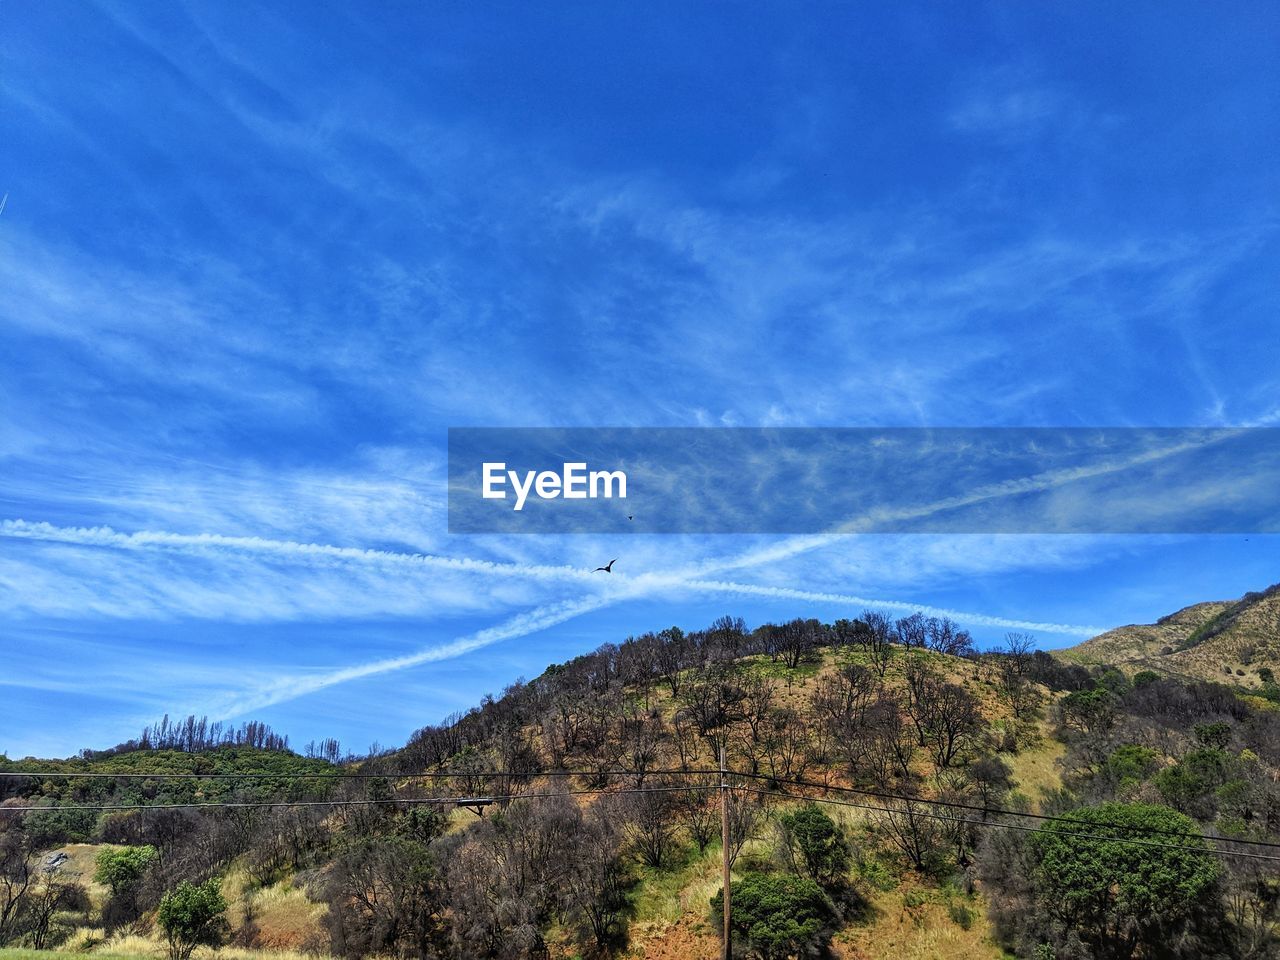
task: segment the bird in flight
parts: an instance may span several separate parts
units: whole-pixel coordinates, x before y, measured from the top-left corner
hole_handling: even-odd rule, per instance
[[[630,522],[631,521],[634,519],[634,516],[632,515],[628,515],[627,518]]]
[[[612,572],[611,568],[618,558],[614,558],[613,560],[609,561],[609,563],[603,566],[595,568],[594,572],[598,572],[602,571],[608,573]]]

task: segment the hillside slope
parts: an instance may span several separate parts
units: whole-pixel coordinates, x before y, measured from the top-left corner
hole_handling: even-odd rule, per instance
[[[1243,687],[1258,688],[1264,684],[1265,669],[1280,673],[1280,583],[1261,591],[1248,593],[1238,600],[1195,603],[1148,625],[1127,625],[1107,632],[1059,653],[1063,659],[1082,664],[1107,664],[1136,669],[1149,669],[1177,676],[1220,681],[1229,678]]]
[[[285,960],[276,950],[348,958],[413,956],[476,960],[607,958],[703,960],[721,953],[713,902],[721,887],[721,802],[730,821],[735,933],[743,956],[823,955],[849,960],[994,960],[1006,956],[1131,956],[1145,960],[1280,956],[1280,935],[1270,881],[1241,866],[1223,874],[1198,911],[1183,906],[1144,918],[1137,951],[1104,919],[1065,922],[1053,911],[1064,891],[1047,857],[1079,857],[1126,876],[1137,853],[1188,902],[1217,871],[1201,830],[1239,842],[1280,842],[1280,712],[1271,700],[1217,684],[1083,667],[1033,650],[978,654],[954,623],[914,616],[895,621],[869,610],[857,621],[798,620],[755,628],[727,616],[701,632],[670,628],[606,644],[412,736],[404,748],[341,763],[257,748],[219,736],[161,736],[63,761],[0,761],[0,867],[27,877],[59,849],[73,861],[66,875],[42,871],[9,903],[23,924],[0,930],[0,946],[42,942],[104,958],[122,955],[162,959],[168,948],[157,922],[159,903],[185,882],[216,881],[225,899],[229,960]],[[1150,645],[1210,646],[1222,636],[1268,635],[1275,591],[1233,604],[1199,604],[1146,629],[1083,648],[1084,656],[1168,659]],[[120,845],[155,847],[156,857],[123,893],[90,887],[44,930],[38,906],[69,883],[88,883],[94,853]],[[1110,850],[1150,828],[1183,838],[1178,845],[1133,845],[1119,860],[1052,846],[1065,823],[1085,814],[1124,836],[1102,839]]]

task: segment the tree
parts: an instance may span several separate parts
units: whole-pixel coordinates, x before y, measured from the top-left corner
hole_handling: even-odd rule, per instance
[[[1146,804],[1106,803],[1073,811],[1067,816],[1076,823],[1056,821],[1041,828],[1032,838],[1032,848],[1037,861],[1036,878],[1041,906],[1067,927],[1073,929],[1092,948],[1094,956],[1124,960],[1139,954],[1163,956],[1166,945],[1175,941],[1204,909],[1217,901],[1218,865],[1197,833],[1194,821],[1166,807]],[[1134,844],[1125,841],[1152,832],[1159,833],[1163,846]]]
[[[157,858],[155,846],[145,845],[102,850],[96,857],[96,867],[93,878],[95,882],[109,887],[111,892],[110,899],[102,907],[104,925],[111,928],[136,920],[139,914],[137,902],[137,892],[146,871]]]
[[[621,855],[621,838],[616,819],[605,803],[598,803],[584,816],[581,829],[576,832],[570,854],[570,867],[564,879],[564,914],[579,929],[579,939],[584,945],[601,953],[625,939],[625,929],[622,921],[629,902],[626,893],[627,881]]]
[[[101,850],[95,862],[98,868],[93,871],[93,882],[103,884],[111,889],[111,895],[116,896],[141,881],[143,873],[156,858],[156,848],[148,844],[144,846],[132,846],[122,847],[118,850]]]
[[[64,877],[58,867],[44,867],[40,869],[40,881],[31,888],[29,909],[27,941],[34,950],[44,950],[50,948],[70,931],[70,927],[64,923],[60,930],[55,922],[59,915],[78,910],[86,917],[91,903],[86,889],[71,877]]]
[[[850,848],[843,831],[817,804],[810,803],[781,816],[779,823],[782,854],[797,875],[807,876],[827,890],[842,887],[845,883],[850,861]]]
[[[444,832],[446,818],[439,811],[418,805],[393,818],[377,835],[357,833],[346,837],[323,881],[323,896],[329,905],[326,917],[334,953],[353,957],[373,954],[430,955],[433,947],[444,943],[444,892],[433,842]]]
[[[156,917],[166,936],[171,960],[188,960],[196,947],[202,945],[216,946],[221,943],[226,929],[225,912],[227,904],[221,893],[219,879],[212,878],[199,885],[184,881],[162,897]]]
[[[973,654],[973,645],[972,636],[948,618],[930,617],[925,622],[925,645],[936,652],[956,656],[967,656]]]
[[[447,880],[451,938],[456,956],[524,959],[545,953],[544,934],[561,902],[572,866],[573,842],[582,829],[582,813],[570,797],[517,800],[490,818],[473,823],[464,835],[444,838],[457,846],[438,855],[448,866]],[[427,951],[415,955],[432,956]]]
[[[1114,726],[1116,719],[1115,699],[1112,693],[1104,687],[1098,686],[1091,690],[1074,691],[1066,696],[1061,702],[1060,710],[1063,723],[1067,726],[1074,726],[1090,737],[1099,736],[1107,732]]]
[[[879,612],[866,610],[857,623],[857,640],[868,654],[872,667],[880,678],[884,677],[893,654],[893,644],[896,638],[894,627],[888,617]]]
[[[636,853],[645,864],[657,870],[666,866],[676,846],[675,825],[675,805],[671,793],[650,791],[626,795],[620,808],[626,833]]]
[[[0,947],[9,944],[22,932],[30,902],[29,897],[31,889],[37,878],[27,840],[20,828],[8,825],[0,834]]]
[[[704,852],[712,840],[720,837],[721,821],[718,804],[713,800],[714,794],[708,787],[714,786],[714,780],[704,778],[701,785],[694,787],[694,780],[689,780],[690,789],[673,794],[673,803],[675,815],[684,827],[689,837],[696,845],[700,853]]]
[[[884,808],[882,823],[887,836],[915,869],[926,874],[938,872],[943,864],[941,846],[943,835],[940,825],[941,821],[916,799],[903,798]]]
[[[1037,707],[1039,700],[1036,691],[1029,678],[1034,650],[1034,639],[1031,635],[1022,633],[1006,633],[1003,652],[997,654],[996,664],[999,689],[1016,718],[1022,719]]]
[[[924,615],[918,612],[907,617],[898,619],[894,624],[895,638],[898,643],[908,649],[925,647],[927,635],[927,623]]]
[[[689,683],[680,698],[684,704],[683,711],[696,728],[698,733],[709,747],[713,756],[718,755],[720,746],[727,742],[730,727],[744,719],[744,704],[748,696],[743,687],[734,680],[730,671],[722,666],[708,670],[701,676]]]
[[[731,884],[732,933],[742,937],[747,948],[763,960],[778,960],[798,956],[821,956],[831,938],[836,918],[828,900],[818,885],[812,879],[781,873],[753,873],[746,873],[740,881]],[[717,919],[723,910],[723,889],[711,899],[712,913]]]
[[[823,639],[824,631],[823,625],[817,620],[795,619],[780,625],[767,625],[762,629],[766,650],[773,660],[781,660],[787,668],[793,670],[812,655]]]
[[[950,766],[960,751],[974,739],[982,726],[982,718],[976,699],[961,686],[942,679],[922,664],[913,663],[907,671],[908,711],[917,730],[919,746],[930,748],[938,769],[944,769]]]

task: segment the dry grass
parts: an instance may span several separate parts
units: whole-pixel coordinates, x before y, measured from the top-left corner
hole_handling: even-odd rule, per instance
[[[1065,756],[1066,746],[1049,735],[1048,725],[1041,721],[1042,735],[1035,746],[1023,749],[1015,754],[1000,755],[1011,767],[1015,788],[1031,800],[1034,808],[1039,809],[1039,801],[1047,793],[1061,786],[1061,759]]]
[[[47,853],[51,854],[59,851],[67,854],[68,859],[60,869],[60,876],[73,878],[85,886],[95,909],[99,909],[109,894],[109,888],[94,882],[93,877],[96,867],[96,857],[102,850],[119,849],[118,845],[104,844],[72,843],[50,849]]]
[[[257,928],[255,943],[258,948],[281,951],[299,950],[309,943],[313,943],[322,937],[324,918],[328,909],[325,905],[310,901],[302,890],[295,887],[288,881],[247,894],[240,907],[242,915],[251,915]]]
[[[872,896],[874,918],[865,925],[850,926],[836,936],[833,945],[835,955],[843,960],[1000,960],[1005,954],[992,940],[983,900],[913,884],[905,884],[892,891]],[[951,906],[964,906],[972,913],[968,930],[952,917]]]
[[[55,957],[90,957],[94,960],[120,960],[125,957],[134,960],[168,960],[167,944],[160,937],[135,934],[119,934],[102,942],[102,931],[86,928],[78,931],[59,951],[0,951],[0,960],[48,960]],[[312,953],[283,949],[252,949],[224,946],[215,950],[211,948],[198,948],[192,960],[258,960],[328,960]]]

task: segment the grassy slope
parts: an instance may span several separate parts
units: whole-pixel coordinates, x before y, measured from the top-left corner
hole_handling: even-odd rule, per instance
[[[835,938],[835,955],[850,960],[925,960],[998,960],[1003,955],[991,940],[982,900],[902,874],[888,890],[862,885],[873,906],[869,918],[849,925]],[[719,956],[719,939],[708,920],[709,900],[719,888],[719,845],[715,842],[701,855],[690,846],[674,868],[662,871],[642,870],[634,890],[630,956],[650,960],[689,960]],[[248,907],[264,941],[273,950],[222,949],[218,955],[229,960],[293,960],[306,943],[319,937],[325,907],[312,903],[288,880],[264,889],[254,889],[243,870],[233,868],[223,880],[233,932],[243,924]],[[825,651],[820,662],[807,664],[792,673],[762,657],[743,662],[740,669],[780,680],[779,701],[798,708],[809,698],[819,678],[862,656],[853,651]],[[1017,788],[1035,803],[1044,791],[1059,785],[1057,761],[1063,750],[1043,726],[1027,747],[1006,759],[1011,765]],[[85,929],[72,936],[67,948],[90,949],[97,960],[130,957],[162,958],[165,952],[159,938],[130,935],[103,942],[101,931]],[[1007,712],[979,668],[970,663],[915,650],[910,656],[926,658],[979,698],[988,720],[1008,721]],[[828,811],[847,825],[856,844],[865,840],[866,812],[831,806]],[[75,870],[88,880],[99,845],[77,844],[61,848],[72,854]],[[767,856],[768,838],[749,843],[740,863]],[[908,657],[899,655],[890,668],[886,683],[901,684]],[[670,718],[677,705],[666,692],[654,695],[654,705]],[[0,960],[40,960],[29,951],[0,951]],[[475,818],[466,811],[454,811],[454,829],[465,829]]]
[[[863,886],[873,905],[870,918],[847,925],[834,940],[835,955],[850,960],[998,960],[1005,955],[993,941],[983,902],[906,875],[888,892]],[[661,873],[645,871],[634,896],[636,911],[631,927],[631,956],[648,960],[687,960],[719,957],[719,939],[708,920],[709,900],[720,888],[719,844],[714,842],[702,856],[690,850],[679,868]],[[1064,750],[1042,723],[1034,743],[1006,760],[1012,766],[1016,789],[1036,803],[1045,791],[1060,786],[1058,761]],[[783,666],[758,657],[746,662],[741,668],[781,680],[780,701],[797,707],[811,695],[818,679],[845,663],[864,659],[856,651],[825,652],[820,663],[806,664],[790,676]],[[988,720],[1009,720],[1006,708],[972,663],[915,650],[910,656],[926,658],[981,699]],[[867,813],[832,806],[826,811],[849,827],[856,844],[864,835]],[[890,686],[902,683],[907,656],[896,657],[885,680]],[[747,847],[740,862],[749,861],[753,849],[765,856],[768,842],[760,839]],[[968,909],[967,928],[952,917],[952,907]],[[656,705],[667,715],[675,709],[668,695]]]
[[[1262,685],[1257,670],[1265,666],[1280,674],[1280,585],[1257,594],[1249,594],[1239,600],[1194,604],[1149,625],[1132,625],[1116,628],[1058,654],[1064,659],[1083,664],[1114,664],[1132,671],[1149,669],[1183,678],[1233,682],[1251,689]]]

